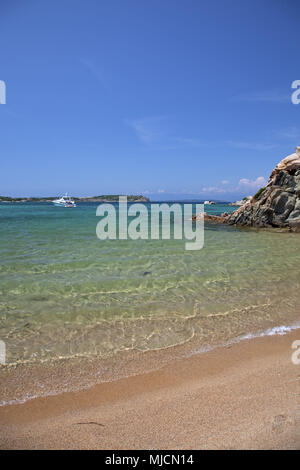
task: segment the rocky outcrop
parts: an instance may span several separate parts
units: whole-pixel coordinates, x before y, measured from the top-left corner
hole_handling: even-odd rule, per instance
[[[231,225],[235,224],[241,226],[266,227],[278,227],[300,232],[300,147],[297,147],[295,153],[285,158],[275,167],[270,176],[267,186],[259,191],[251,200],[232,213],[227,219],[227,223]]]

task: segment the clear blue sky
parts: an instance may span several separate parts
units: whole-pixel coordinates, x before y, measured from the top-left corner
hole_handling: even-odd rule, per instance
[[[297,0],[58,0],[1,0],[0,29],[0,79],[5,81],[7,89],[7,103],[0,106],[0,136],[1,140],[0,195],[55,196],[67,191],[73,195],[89,195],[115,193],[144,193],[153,198],[187,194],[226,200],[253,193],[260,186],[280,159],[293,152],[296,145],[300,145],[300,107],[291,103],[291,82],[300,78],[299,55],[299,28],[300,4]]]

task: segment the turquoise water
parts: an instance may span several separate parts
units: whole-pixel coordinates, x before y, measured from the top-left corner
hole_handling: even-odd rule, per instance
[[[6,344],[8,364],[45,361],[76,356],[109,356],[121,351],[135,350],[144,351],[169,347],[197,339],[200,346],[275,325],[287,324],[299,319],[300,291],[300,234],[249,230],[206,223],[204,249],[197,251],[186,251],[182,240],[99,240],[96,236],[96,204],[81,203],[74,209],[59,208],[46,203],[21,203],[17,204],[0,204],[0,337]],[[234,209],[229,205],[206,206],[208,212],[217,214]]]

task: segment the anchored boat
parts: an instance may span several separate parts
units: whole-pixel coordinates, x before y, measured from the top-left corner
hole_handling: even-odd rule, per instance
[[[62,207],[76,207],[76,204],[74,200],[70,197],[69,198],[66,192],[65,196],[63,196],[60,198],[52,201],[55,206]]]

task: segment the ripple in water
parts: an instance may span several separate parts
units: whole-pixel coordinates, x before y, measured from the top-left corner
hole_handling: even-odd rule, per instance
[[[298,234],[239,229],[206,224],[204,249],[197,251],[184,251],[184,241],[141,240],[133,241],[101,241],[96,238],[95,231],[97,221],[95,204],[83,204],[71,211],[45,204],[1,204],[0,209],[0,253],[1,257],[0,276],[0,338],[7,343],[7,364],[45,362],[60,358],[81,357],[107,357],[127,351],[149,351],[197,341],[200,348],[276,325],[286,325],[299,319],[299,295],[300,238]],[[215,206],[211,209],[218,212],[233,210],[226,206]]]

